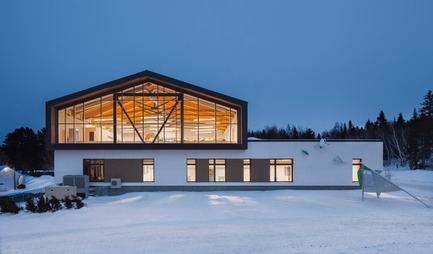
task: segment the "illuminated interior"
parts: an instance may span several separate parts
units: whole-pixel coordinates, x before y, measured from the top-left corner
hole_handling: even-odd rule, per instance
[[[141,144],[146,143],[150,144],[165,143],[239,143],[239,133],[238,118],[240,114],[237,109],[215,102],[219,100],[206,97],[207,99],[178,91],[150,82],[146,82],[130,88],[69,106],[57,109],[57,143],[61,144],[68,143],[126,143]]]
[[[362,166],[362,159],[358,158],[354,158],[353,160],[352,158],[352,181],[354,182],[358,182],[358,171]]]

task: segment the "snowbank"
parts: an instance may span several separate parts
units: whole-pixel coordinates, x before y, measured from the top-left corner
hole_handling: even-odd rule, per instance
[[[0,192],[0,196],[12,196],[19,195],[25,193],[37,193],[44,192],[44,188],[48,186],[54,185],[54,177],[45,175],[38,177],[34,177],[26,175],[24,175],[24,183],[27,187],[23,189],[18,189],[14,190],[12,189],[4,192]]]

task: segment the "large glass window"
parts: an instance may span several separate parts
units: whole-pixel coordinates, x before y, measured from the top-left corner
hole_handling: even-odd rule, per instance
[[[88,175],[89,177],[89,181],[96,182],[103,182],[105,178],[104,177],[104,160],[94,159],[85,159],[83,160],[84,168],[84,175]]]
[[[292,159],[271,159],[270,162],[270,181],[283,182],[292,182],[293,171],[292,168],[293,162],[292,164]]]
[[[225,182],[225,169],[226,171],[225,164],[225,160],[223,159],[210,159],[209,162],[209,182]]]
[[[201,182],[231,182],[230,179],[233,179],[233,174],[231,175],[228,173],[238,172],[243,175],[243,182],[251,182],[251,161],[255,159],[237,159],[243,161],[243,168],[236,166],[240,164],[235,163],[234,168],[227,167],[225,159],[210,159],[205,161],[204,176],[209,178]],[[293,182],[293,159],[270,159],[268,165],[270,166],[269,175],[269,180],[267,175],[265,181],[254,180],[260,182]],[[187,182],[195,182],[197,174],[197,159],[187,159]],[[203,167],[199,170],[203,173]]]
[[[238,132],[239,132],[238,121],[239,114],[238,110],[200,97],[182,93],[150,82],[148,82],[104,96],[95,98],[66,107],[57,110],[57,143],[146,143],[150,144],[165,143],[239,143]]]
[[[361,168],[362,164],[362,159],[358,158],[354,158],[353,160],[352,158],[352,181],[354,182],[358,182],[358,174],[357,174],[359,169]]]

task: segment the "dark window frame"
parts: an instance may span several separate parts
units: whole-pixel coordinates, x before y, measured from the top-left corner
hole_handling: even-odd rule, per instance
[[[145,183],[154,183],[155,181],[155,159],[153,158],[146,158],[142,159],[143,166],[142,170],[143,170],[142,174],[143,176],[143,180],[141,180]],[[145,166],[149,166],[151,165],[152,167],[152,181],[144,181],[144,168]],[[152,161],[152,163],[150,164],[146,164],[146,161]]]
[[[293,182],[293,168],[294,160],[291,158],[279,158],[277,159],[270,159],[270,167],[274,166],[273,167],[274,176],[272,180],[270,177],[270,182]],[[290,171],[289,180],[285,181],[277,180],[277,166],[289,166],[291,167]],[[278,163],[279,160],[289,160],[292,162],[289,164]]]
[[[83,159],[83,174],[89,176],[89,181],[92,182],[104,182],[105,180],[105,166],[104,168],[105,160],[103,159]],[[95,174],[95,170],[99,171],[101,173],[102,171],[102,174]],[[93,176],[97,177],[99,175],[103,175],[99,178],[95,180]],[[96,168],[99,167],[99,170]]]
[[[198,173],[196,173],[197,167],[196,169],[197,163],[197,159],[193,159],[187,158],[186,161],[186,166],[187,164],[186,171],[186,182],[197,182],[196,178],[197,178],[196,174]],[[194,166],[194,181],[188,179],[189,174],[188,173],[188,166]]]
[[[209,159],[209,182],[226,182],[226,169],[227,171],[226,164],[226,159]],[[216,178],[216,167],[223,165],[224,167],[224,181],[217,181]],[[211,170],[213,170],[213,181],[210,180],[211,174],[210,176]],[[216,161],[223,161],[223,163],[219,163]],[[210,168],[212,167],[213,169]],[[212,164],[211,162],[212,160]]]

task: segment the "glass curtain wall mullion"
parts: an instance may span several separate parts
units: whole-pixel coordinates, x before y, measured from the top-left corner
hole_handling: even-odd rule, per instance
[[[117,93],[114,93],[113,96],[113,106],[112,104],[113,108],[113,142],[114,144],[118,143],[117,138],[117,105]]]
[[[230,107],[192,95],[173,90],[150,82],[146,82],[124,90],[118,91],[75,104],[58,110],[55,121],[57,125],[55,143],[132,143],[136,144],[143,143],[141,136],[145,143],[189,143],[234,143],[239,142],[233,138],[237,136],[233,131],[239,131],[233,119],[233,114],[236,115],[235,110]],[[154,135],[161,129],[160,135]],[[60,117],[63,111],[65,116]]]
[[[140,120],[141,126],[141,132],[144,139],[145,139],[145,126],[144,122],[145,116],[145,100],[144,96],[141,96],[141,122]],[[142,84],[140,93],[141,91],[143,94],[144,88],[144,84]],[[145,144],[145,141],[144,142]]]
[[[215,103],[202,99],[199,98],[198,103],[199,101],[199,106],[198,111],[199,109],[198,118],[198,133],[199,143],[211,143],[215,142],[215,137],[214,139],[215,133]]]
[[[233,124],[232,109],[230,108],[228,109],[229,121],[227,129],[228,127],[228,135],[227,142],[230,143],[232,142],[233,134]]]
[[[184,143],[184,129],[185,125],[184,114],[184,95],[182,94],[178,95],[182,97],[180,97],[181,102],[180,109],[180,127],[179,125],[180,131],[180,143]]]
[[[114,128],[115,112],[114,111],[115,107],[113,105],[113,95],[106,95],[101,97],[101,114],[99,120],[101,124],[101,142],[104,143],[114,143],[114,140],[116,131]]]
[[[57,110],[56,119],[57,124],[57,128],[56,143],[66,143],[66,122],[67,124],[66,115],[66,108],[62,109]]]
[[[136,138],[138,138],[137,134],[140,135],[135,125],[136,121],[135,106],[135,94],[133,97],[132,105],[133,103],[132,115],[133,113],[132,118],[132,123],[134,130],[133,136],[132,139],[133,143],[136,143]]]
[[[167,119],[166,104],[166,97],[164,96],[162,96],[162,103],[161,107],[162,113],[162,118],[163,122],[161,126],[162,130],[161,128],[162,134],[160,138],[159,137],[159,142],[165,142],[166,138],[166,129],[167,131],[165,124]],[[163,93],[165,92],[163,87]]]
[[[102,143],[103,139],[103,126],[101,121],[99,125],[99,130],[100,134],[98,135],[99,137],[99,143]],[[99,114],[99,118],[102,119],[102,97],[100,97],[100,101]]]

